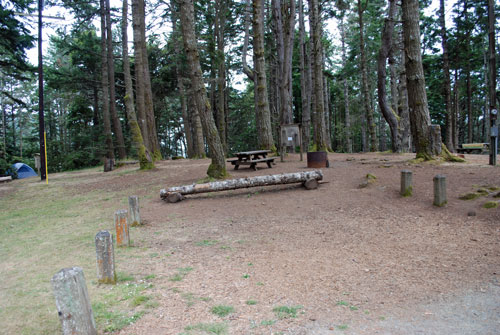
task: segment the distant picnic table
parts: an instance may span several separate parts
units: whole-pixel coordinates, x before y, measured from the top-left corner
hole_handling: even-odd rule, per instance
[[[237,152],[237,153],[233,154],[237,157],[226,160],[235,166],[233,168],[237,171],[240,165],[249,165],[252,170],[257,170],[256,164],[261,163],[267,163],[268,168],[272,168],[272,164],[275,158],[273,157],[267,157],[268,152],[269,153],[273,151],[269,150],[256,150],[254,151]]]

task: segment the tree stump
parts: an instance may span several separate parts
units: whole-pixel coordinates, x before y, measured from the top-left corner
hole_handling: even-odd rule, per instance
[[[134,227],[137,226],[141,225],[140,213],[139,208],[139,201],[138,196],[129,196],[128,200],[129,206],[129,221],[130,225]]]
[[[433,180],[434,184],[434,206],[442,207],[447,204],[446,183],[446,177],[442,175],[436,175]]]
[[[114,250],[112,236],[108,231],[101,231],[96,234],[95,239],[96,248],[97,270],[98,283],[112,284],[116,284],[116,277],[114,259]]]
[[[58,314],[62,325],[62,335],[97,335],[96,326],[86,285],[84,274],[82,269],[77,267],[62,269],[53,276],[51,281],[54,292]]]
[[[115,222],[116,238],[117,246],[119,247],[126,246],[130,246],[129,227],[127,218],[128,214],[129,213],[125,210],[119,210],[115,212]]]
[[[412,195],[412,171],[406,170],[402,170],[401,173],[401,186],[400,195],[404,197],[407,197]]]

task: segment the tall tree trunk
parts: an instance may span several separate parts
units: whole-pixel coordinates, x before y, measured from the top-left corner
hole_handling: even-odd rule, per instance
[[[224,151],[212,113],[210,104],[208,100],[206,90],[204,85],[197,46],[197,41],[194,28],[194,7],[193,0],[181,0],[180,5],[182,36],[183,34],[184,47],[190,69],[190,75],[195,95],[196,104],[200,112],[201,121],[210,151],[212,162],[207,171],[208,176],[216,178],[222,178],[227,175],[225,166]]]
[[[496,123],[495,117],[492,116],[491,111],[496,109],[496,80],[497,70],[496,66],[495,27],[495,0],[488,0],[488,27],[489,25],[488,33],[489,47],[488,45],[489,71],[489,99],[490,127],[494,127]],[[495,142],[495,138],[490,136],[490,146],[489,165],[497,165],[497,161],[496,152],[494,156],[494,150],[498,151],[497,142]]]
[[[295,0],[272,0],[273,14],[275,29],[275,33],[277,48],[277,59],[279,88],[280,110],[280,124],[291,124],[293,121],[291,91],[291,70],[292,58],[295,21]]]
[[[93,96],[94,100],[93,113],[93,128],[92,126],[93,139],[94,143],[93,144],[94,148],[96,146],[99,140],[99,136],[100,134],[98,133],[99,127],[99,91],[98,84],[94,84],[93,87]]]
[[[394,30],[394,19],[396,11],[396,7],[395,0],[389,0],[388,11],[388,17],[385,21],[382,33],[381,44],[377,61],[377,77],[378,99],[380,109],[390,128],[391,134],[392,152],[401,152],[401,144],[398,136],[399,134],[399,123],[396,111],[392,109],[387,100],[386,85],[386,62],[393,44],[392,38]]]
[[[344,22],[345,10],[341,17],[340,27],[341,35],[341,41],[342,63],[344,71],[343,78],[344,107],[344,111],[345,143],[345,149],[347,153],[352,153],[353,149],[352,145],[351,130],[350,114],[349,97],[349,88],[347,79],[347,75],[345,72],[347,61],[346,49],[345,42],[346,38],[345,29],[345,20]]]
[[[458,130],[460,109],[459,102],[459,90],[458,75],[458,71],[456,68],[454,75],[454,86],[453,90],[454,98],[454,104],[453,113],[452,126],[453,136],[452,134],[453,141],[453,145],[456,149],[458,147],[459,139],[459,132]]]
[[[217,96],[216,100],[217,120],[217,126],[224,150],[225,154],[227,151],[227,135],[226,116],[227,114],[225,109],[226,107],[226,78],[225,55],[224,49],[225,45],[225,37],[224,39],[225,32],[226,20],[227,0],[216,0],[216,8],[215,33],[217,49]]]
[[[177,9],[176,0],[172,0],[171,3],[172,33],[172,38],[174,41],[174,50],[177,57],[176,62],[175,71],[177,79],[177,86],[179,93],[179,97],[183,121],[183,125],[186,142],[187,158],[198,158],[195,153],[194,146],[192,124],[188,109],[188,105],[186,99],[186,89],[184,83],[185,78],[181,70],[182,58],[181,60],[182,52],[182,38],[180,35],[180,28],[178,25]]]
[[[194,157],[197,158],[202,158],[206,157],[205,147],[203,133],[203,129],[200,117],[199,109],[195,102],[195,96],[196,92],[192,86],[189,93],[188,105],[190,117],[190,123],[192,126],[193,137],[193,141]]]
[[[314,98],[314,107],[313,111],[314,119],[313,125],[314,133],[314,143],[316,151],[324,151],[329,150],[329,147],[326,133],[325,116],[325,112],[323,100],[324,99],[323,94],[324,90],[323,83],[323,77],[322,46],[321,42],[322,34],[322,22],[320,14],[318,0],[308,0],[310,16],[309,14],[310,29],[313,47],[312,52],[313,74]]]
[[[398,106],[399,126],[399,130],[398,137],[401,144],[401,148],[402,152],[411,152],[412,146],[412,142],[410,121],[408,101],[407,79],[406,75],[405,62],[405,54],[403,51],[401,54],[400,77],[399,82],[400,82],[398,94]]]
[[[133,35],[135,63],[134,61],[136,92],[136,109],[138,121],[141,130],[144,143],[149,152],[153,153],[151,145],[149,130],[147,123],[146,117],[145,94],[145,78],[142,53],[143,53],[142,45],[141,22],[141,9],[140,0],[132,0]]]
[[[110,113],[117,145],[116,146],[118,150],[118,155],[119,159],[125,159],[126,155],[125,144],[121,125],[116,108],[115,78],[113,48],[112,27],[110,11],[110,0],[105,0],[106,24],[106,33],[107,55],[108,74],[109,86]]]
[[[310,66],[309,58],[306,51],[305,30],[304,15],[303,0],[299,0],[299,38],[300,58],[301,90],[302,112],[302,141],[304,151],[308,151],[310,139],[311,118],[310,113],[310,98],[311,100],[310,91],[308,88],[308,78]]]
[[[252,0],[253,6],[253,46],[254,56],[255,100],[256,120],[259,146],[261,149],[276,150],[272,136],[271,117],[267,88],[267,81],[264,42],[264,25],[263,4],[263,0]]]
[[[162,156],[157,131],[155,115],[154,114],[153,97],[149,67],[148,55],[147,52],[145,18],[145,0],[139,0],[141,13],[140,18],[141,46],[142,50],[141,54],[144,77],[145,92],[145,108],[149,137],[151,144],[153,159],[156,160],[161,160]]]
[[[418,0],[402,0],[403,25],[405,53],[405,62],[408,90],[408,98],[411,126],[416,152],[416,158],[431,159],[434,154],[430,139],[430,118],[425,87],[425,80],[422,63],[419,20],[420,13]]]
[[[102,70],[101,79],[102,88],[103,120],[105,144],[106,153],[105,154],[105,158],[114,160],[114,149],[113,144],[110,117],[109,90],[108,67],[107,62],[106,39],[106,35],[105,12],[104,0],[100,0],[101,16],[101,66]]]
[[[140,128],[137,119],[134,106],[134,96],[132,80],[130,70],[130,64],[128,52],[128,36],[127,32],[128,24],[128,4],[127,0],[123,0],[122,9],[122,23],[121,27],[122,39],[122,49],[123,67],[125,87],[125,94],[124,101],[126,113],[132,137],[132,143],[135,148],[136,149],[140,164],[140,169],[150,169],[155,167],[150,154],[145,147]]]
[[[441,35],[441,43],[443,51],[443,66],[444,84],[444,88],[443,86],[445,100],[446,118],[445,143],[449,151],[454,152],[456,148],[453,146],[452,133],[452,114],[451,91],[450,72],[450,68],[448,50],[447,36],[445,16],[445,0],[440,0],[439,18],[441,29],[440,33]]]
[[[368,0],[363,4],[361,0],[358,0],[357,4],[358,12],[358,18],[360,33],[360,53],[362,81],[362,86],[363,106],[365,111],[368,129],[370,137],[370,151],[374,152],[378,150],[377,140],[376,135],[376,128],[374,119],[373,115],[373,111],[370,107],[370,94],[368,84],[367,64],[366,57],[365,47],[364,42],[364,29],[363,14],[366,9],[368,4]]]

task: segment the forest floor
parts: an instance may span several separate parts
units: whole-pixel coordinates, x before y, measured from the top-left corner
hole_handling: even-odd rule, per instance
[[[467,163],[411,163],[415,155],[371,154],[329,154],[330,168],[323,169],[325,183],[315,190],[306,190],[297,185],[263,187],[188,196],[182,202],[167,204],[158,197],[160,188],[190,184],[204,178],[210,160],[181,160],[160,162],[153,171],[141,172],[134,166],[127,166],[105,174],[95,169],[53,175],[50,181],[67,199],[70,195],[86,197],[80,203],[79,212],[89,203],[98,209],[90,208],[80,221],[70,212],[64,230],[87,240],[78,240],[73,252],[57,252],[37,262],[51,264],[39,268],[36,274],[44,273],[45,278],[35,280],[40,298],[49,301],[38,303],[49,311],[40,323],[51,323],[47,334],[58,327],[47,278],[62,266],[79,265],[84,269],[99,328],[105,329],[106,318],[97,312],[95,303],[109,304],[103,297],[114,289],[96,285],[92,235],[99,229],[112,229],[112,214],[120,206],[125,208],[127,195],[140,196],[141,217],[145,225],[131,230],[132,248],[117,248],[117,269],[136,279],[136,286],[148,283],[144,299],[151,302],[131,324],[121,329],[118,334],[454,334],[497,334],[500,327],[500,208],[482,208],[487,201],[500,201],[493,196],[500,191],[500,167],[488,167],[488,156],[466,155]],[[0,311],[9,312],[1,321],[20,333],[23,328],[13,321],[21,307],[11,308],[1,298],[15,305],[11,296],[17,294],[15,266],[23,266],[23,260],[8,262],[3,256],[0,236],[0,277],[11,278],[0,283]],[[297,155],[290,155],[269,169],[264,164],[255,171],[245,168],[235,171],[227,164],[233,178],[309,170]],[[0,185],[0,205],[14,193],[44,187],[35,181],[19,181]],[[446,176],[448,204],[441,208],[433,206],[433,177],[438,174]],[[400,197],[400,171],[404,169],[413,171],[413,196]],[[459,200],[461,195],[480,189],[488,189],[487,194],[472,200]],[[131,315],[140,307],[140,303],[126,305]],[[377,179],[365,185],[366,174],[373,174]],[[14,253],[14,248],[3,251],[8,256]],[[30,255],[30,264],[38,258]]]

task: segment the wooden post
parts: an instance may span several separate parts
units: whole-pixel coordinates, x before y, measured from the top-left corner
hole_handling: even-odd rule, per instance
[[[134,227],[137,226],[141,225],[140,213],[139,208],[139,200],[138,196],[129,196],[128,200],[129,206],[129,221],[130,225]]]
[[[401,173],[401,186],[400,195],[404,197],[408,197],[412,195],[412,171],[406,170],[402,170]]]
[[[62,269],[53,276],[51,281],[54,292],[58,314],[62,325],[62,335],[97,335],[96,326],[84,277],[83,270],[77,267]]]
[[[436,206],[441,207],[447,204],[446,183],[446,177],[442,175],[436,175],[433,180],[434,182],[434,203],[432,203]]]
[[[97,275],[99,283],[112,284],[116,284],[116,277],[114,259],[114,252],[112,236],[108,231],[101,231],[96,234],[95,239],[96,248],[97,264]]]
[[[116,239],[117,245],[118,247],[125,246],[130,246],[129,228],[127,219],[128,213],[126,210],[119,210],[115,212],[115,219]]]

